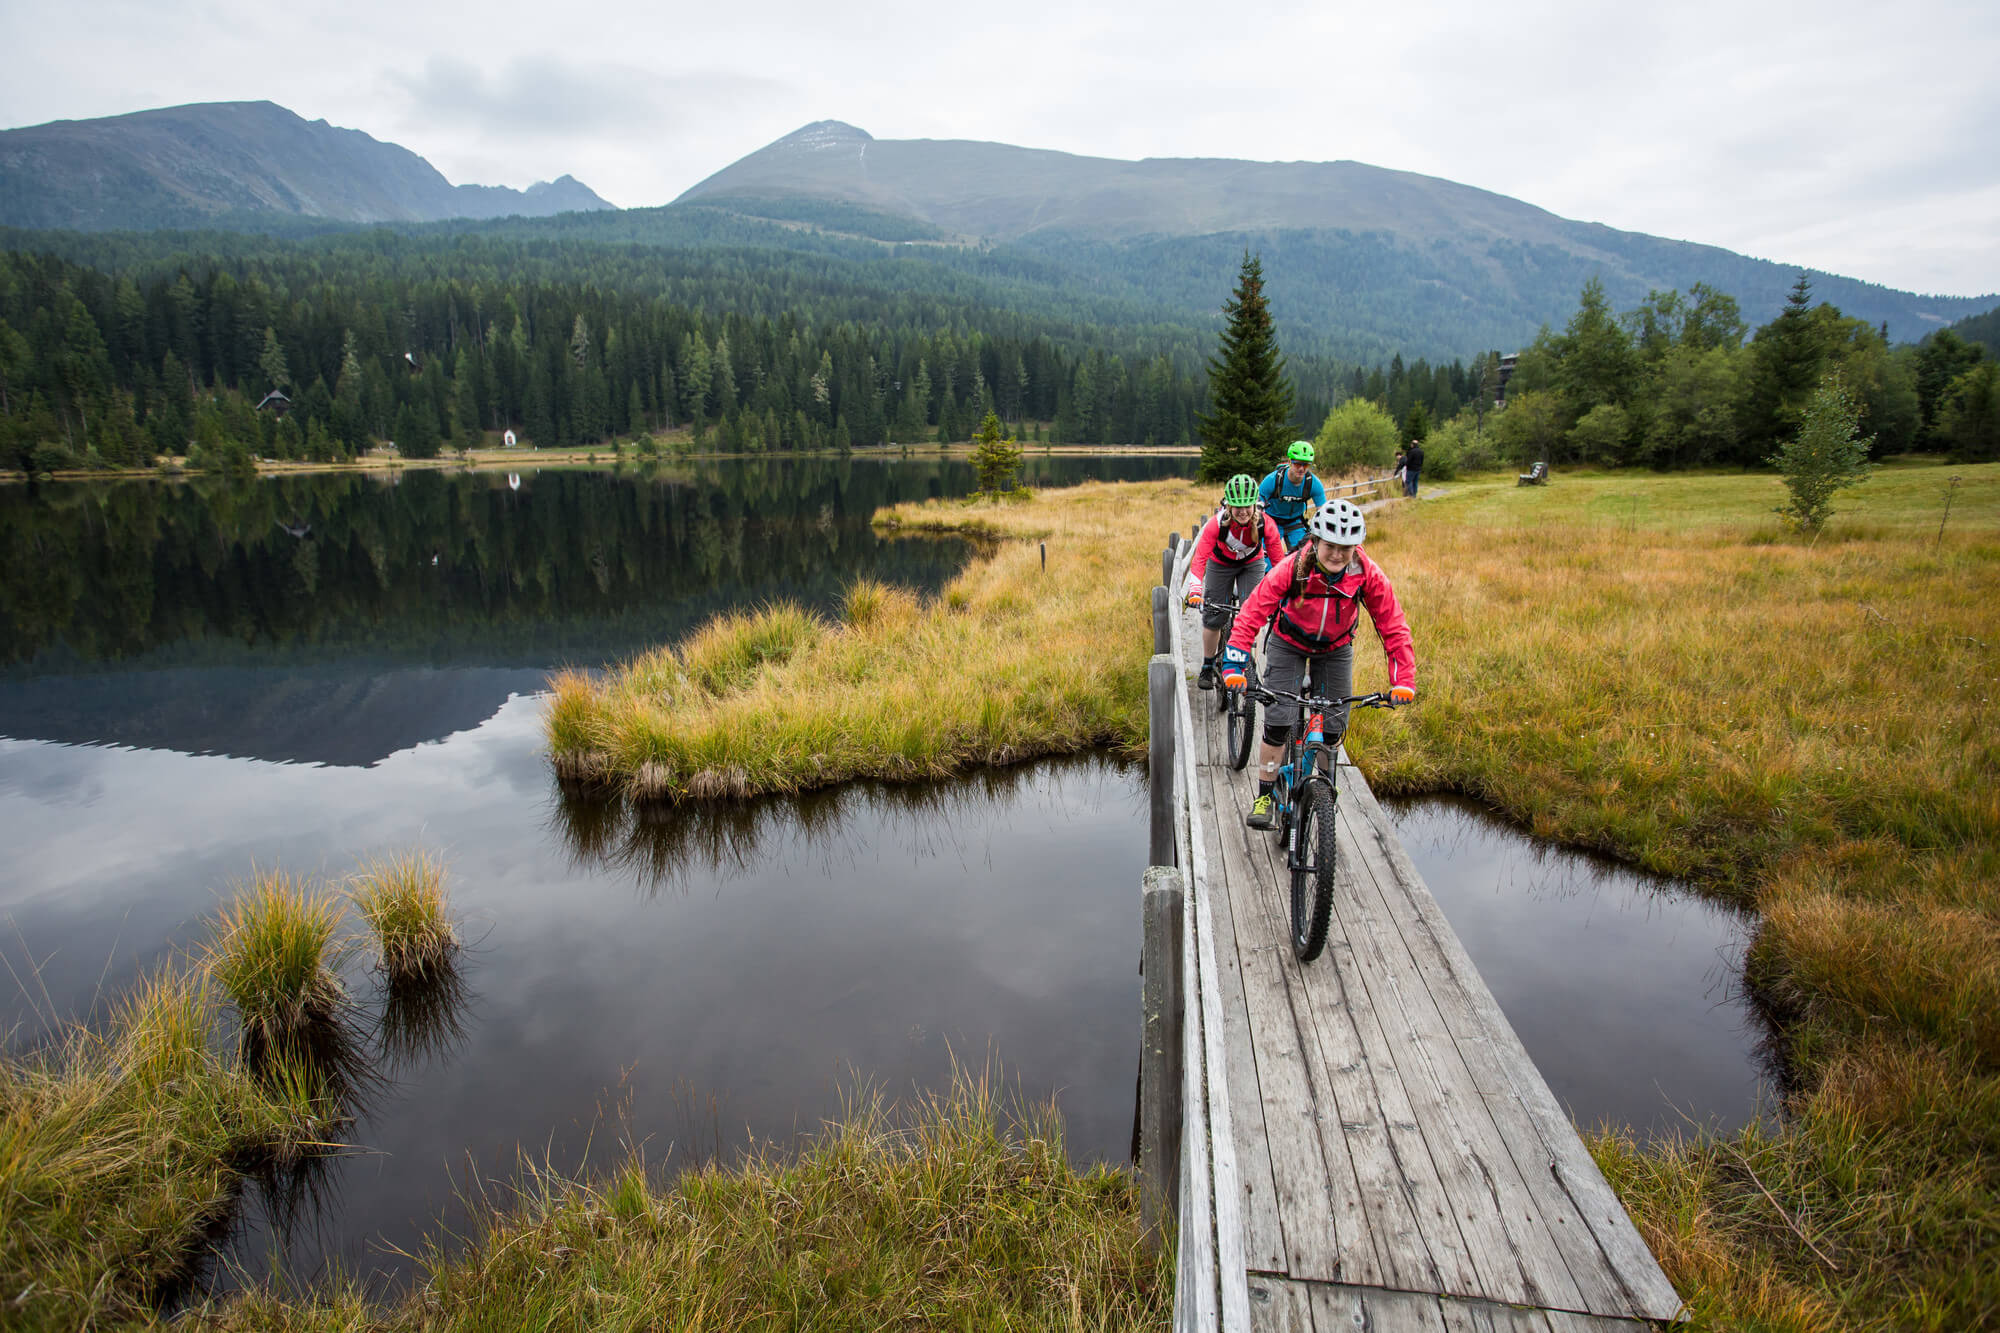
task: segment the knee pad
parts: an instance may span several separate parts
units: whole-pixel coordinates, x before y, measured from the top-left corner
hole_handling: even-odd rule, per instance
[[[1267,723],[1262,729],[1262,739],[1264,744],[1276,747],[1282,746],[1288,738],[1292,727],[1288,725],[1280,727],[1276,727]]]

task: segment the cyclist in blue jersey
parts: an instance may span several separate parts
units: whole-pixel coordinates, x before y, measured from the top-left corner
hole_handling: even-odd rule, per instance
[[[1293,443],[1287,451],[1287,462],[1266,476],[1259,485],[1259,499],[1264,511],[1277,521],[1287,551],[1296,549],[1305,538],[1308,504],[1317,509],[1325,506],[1327,497],[1323,484],[1312,472],[1314,448],[1310,442],[1301,440]]]

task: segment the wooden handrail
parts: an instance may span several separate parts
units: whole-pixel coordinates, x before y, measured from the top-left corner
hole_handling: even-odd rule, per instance
[[[1352,490],[1357,492],[1397,480],[1395,474],[1390,474],[1382,477],[1341,484],[1337,487],[1326,487],[1328,495],[1332,496],[1338,492]]]

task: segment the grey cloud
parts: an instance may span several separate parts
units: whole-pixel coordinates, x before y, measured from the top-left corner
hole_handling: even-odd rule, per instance
[[[585,64],[544,56],[514,58],[499,66],[482,66],[451,57],[432,57],[417,74],[390,70],[385,80],[408,99],[408,113],[413,123],[501,133],[517,138],[568,138],[585,134],[611,139],[632,138],[731,110],[786,91],[782,84],[761,77],[724,72],[663,73],[620,63]]]

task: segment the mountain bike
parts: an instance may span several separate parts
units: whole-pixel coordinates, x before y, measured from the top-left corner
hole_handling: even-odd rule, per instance
[[[1284,746],[1272,794],[1277,830],[1286,840],[1291,948],[1300,963],[1310,963],[1322,953],[1329,927],[1335,874],[1337,785],[1334,746],[1325,739],[1325,714],[1345,704],[1351,708],[1396,707],[1387,692],[1338,698],[1271,690],[1251,684],[1246,689],[1267,707],[1280,700],[1298,703],[1301,709],[1301,725],[1294,726]]]
[[[1230,688],[1223,685],[1218,676],[1216,693],[1219,711],[1227,714],[1226,756],[1231,770],[1242,771],[1247,764],[1256,730],[1256,704],[1246,688]],[[1232,633],[1235,619],[1241,608],[1241,602],[1220,600],[1212,604],[1226,613],[1226,617],[1220,629],[1219,643],[1226,646]]]

